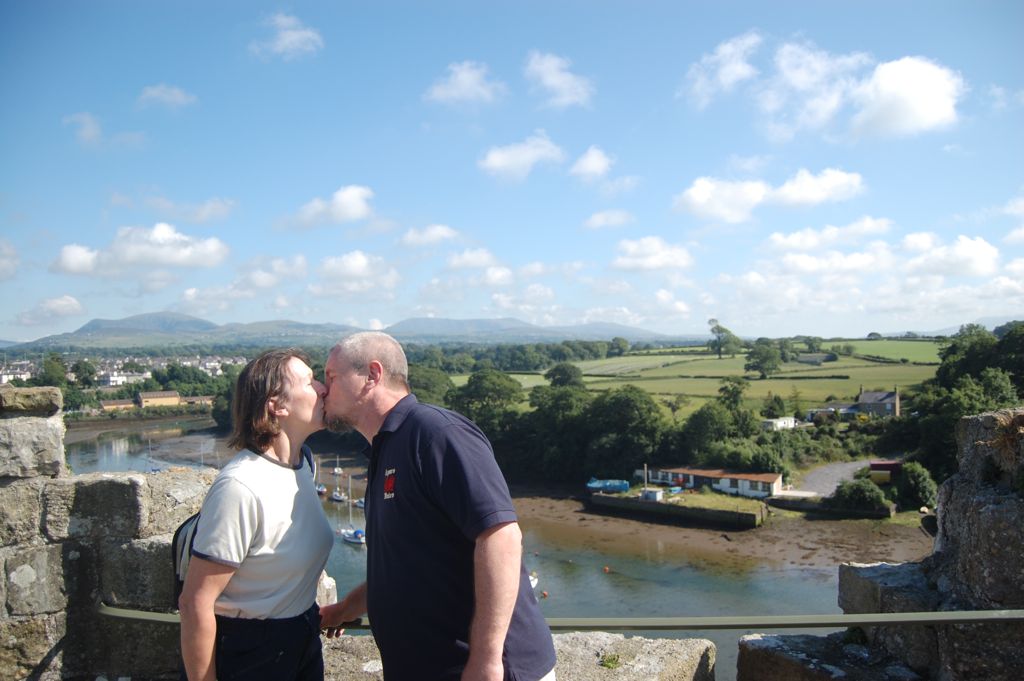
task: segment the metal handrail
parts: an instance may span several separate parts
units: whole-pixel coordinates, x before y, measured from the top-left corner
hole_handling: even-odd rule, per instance
[[[1024,609],[982,610],[820,615],[658,617],[646,618],[546,618],[552,631],[663,631],[732,629],[751,630],[787,628],[826,628],[870,626],[916,625],[920,626],[1024,621]],[[164,613],[120,608],[100,602],[97,606],[98,613],[105,616],[166,624],[180,624],[180,616],[176,613]],[[343,625],[348,630],[366,630],[370,629],[368,619],[361,618]]]

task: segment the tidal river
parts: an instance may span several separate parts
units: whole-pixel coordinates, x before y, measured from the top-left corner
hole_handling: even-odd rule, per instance
[[[524,559],[528,570],[538,575],[536,590],[544,613],[550,617],[620,617],[827,614],[837,612],[837,565],[819,561],[799,562],[780,560],[779,555],[793,555],[793,551],[760,537],[756,542],[763,547],[752,551],[750,532],[693,531],[586,514],[565,500],[517,499],[524,536]],[[132,425],[120,430],[72,427],[65,442],[68,462],[74,474],[98,471],[152,471],[180,464],[221,466],[230,456],[223,438],[206,429],[210,422],[183,421]],[[330,521],[338,528],[364,528],[363,512],[349,503],[329,500],[334,488],[347,494],[351,482],[353,499],[362,496],[365,468],[359,454],[333,456],[321,452],[319,478],[329,488],[323,504]],[[343,542],[339,535],[326,569],[337,582],[340,595],[365,578],[365,548]],[[635,632],[626,635],[710,638],[717,646],[716,679],[734,680],[738,638],[747,631],[686,631],[669,633]],[[782,535],[773,541],[799,545],[798,550],[811,550],[801,538]],[[791,631],[779,633],[827,633],[821,630]],[[728,548],[715,550],[715,541]]]

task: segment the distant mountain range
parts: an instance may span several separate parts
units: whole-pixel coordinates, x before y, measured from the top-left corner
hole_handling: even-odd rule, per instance
[[[17,349],[54,349],[71,347],[85,349],[143,348],[157,346],[210,345],[275,346],[300,345],[304,346],[331,345],[344,336],[362,329],[352,326],[333,324],[313,324],[282,320],[218,325],[203,319],[179,313],[159,312],[136,315],[121,319],[94,319],[73,332],[49,336],[26,343],[9,345]],[[633,327],[610,323],[594,323],[572,326],[542,327],[513,318],[460,320],[432,318],[414,318],[399,322],[383,330],[403,342],[439,343],[454,342],[495,343],[560,342],[566,340],[607,340],[620,336],[632,342],[669,340],[668,336]],[[672,340],[697,340],[694,336],[677,338]]]

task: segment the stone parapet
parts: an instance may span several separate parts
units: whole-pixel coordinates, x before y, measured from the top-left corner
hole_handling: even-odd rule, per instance
[[[841,632],[827,636],[752,634],[740,638],[737,666],[737,681],[871,681],[921,681],[922,677],[896,660],[862,645],[845,643]]]
[[[557,662],[555,670],[558,681],[713,681],[716,649],[713,643],[704,639],[651,639],[600,632],[576,632],[554,635]],[[369,635],[345,636],[324,642],[325,678],[334,681],[382,681],[383,675],[379,652]]]

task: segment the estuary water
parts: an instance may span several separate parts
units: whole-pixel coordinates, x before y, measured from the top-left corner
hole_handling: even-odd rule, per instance
[[[837,613],[837,568],[781,568],[771,564],[721,564],[687,552],[686,547],[640,536],[619,544],[593,535],[575,525],[522,520],[526,569],[537,574],[540,604],[545,616],[581,618],[824,614]],[[122,430],[70,429],[66,441],[67,462],[74,473],[161,470],[172,465],[223,465],[232,455],[223,438],[208,429],[208,420],[129,425]],[[327,498],[335,487],[347,493],[350,476],[355,499],[362,495],[364,470],[360,455],[350,454],[337,457],[320,456],[320,480],[330,489],[322,504],[333,526],[365,528],[362,510],[346,502],[334,502]],[[695,637],[711,639],[717,646],[716,679],[727,681],[735,679],[737,642],[743,631],[685,631],[681,632],[626,632],[651,637]],[[365,548],[345,543],[338,535],[326,571],[337,581],[339,596],[362,581],[365,575]],[[828,633],[822,629],[801,631],[789,630],[780,633]],[[336,466],[343,470],[339,477],[333,473]]]

